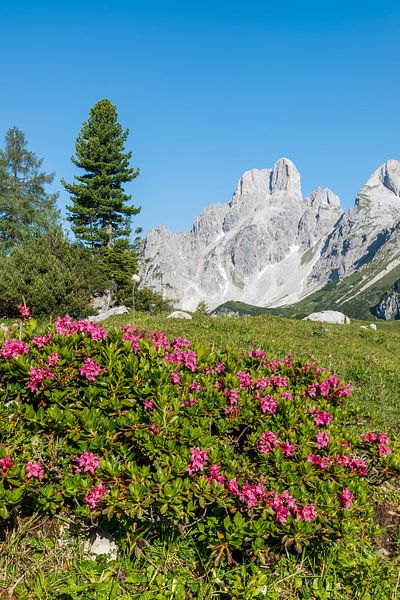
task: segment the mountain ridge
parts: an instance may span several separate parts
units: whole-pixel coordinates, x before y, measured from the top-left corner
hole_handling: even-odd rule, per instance
[[[400,262],[400,162],[392,159],[380,166],[368,179],[357,195],[354,205],[346,213],[341,209],[339,197],[328,188],[317,187],[306,199],[302,197],[300,175],[293,163],[288,158],[281,158],[270,168],[247,170],[239,179],[229,203],[208,205],[195,219],[191,230],[175,234],[162,225],[150,231],[144,243],[143,281],[170,299],[175,300],[180,308],[194,310],[200,301],[206,301],[211,309],[231,300],[262,307],[276,307],[296,304],[322,288],[328,283],[342,281],[365,266],[373,264],[376,268],[372,278],[379,280],[383,254],[387,265],[397,267]]]

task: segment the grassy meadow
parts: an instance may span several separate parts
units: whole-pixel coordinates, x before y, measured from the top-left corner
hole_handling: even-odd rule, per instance
[[[374,600],[394,600],[400,597],[399,551],[400,547],[400,489],[398,480],[394,478],[387,484],[374,487],[372,502],[385,509],[377,512],[377,523],[385,528],[378,538],[380,553],[364,554],[360,563],[350,558],[358,553],[358,540],[354,539],[353,551],[337,546],[325,554],[318,565],[309,558],[305,549],[297,556],[292,553],[262,566],[237,564],[225,570],[224,566],[213,562],[205,562],[190,535],[161,537],[149,544],[143,540],[143,550],[135,544],[135,533],[125,541],[124,551],[115,561],[100,557],[90,560],[84,552],[82,539],[76,538],[73,544],[66,545],[59,538],[60,519],[35,515],[28,517],[19,516],[12,525],[0,531],[0,598],[12,600],[106,600],[110,599],[175,600],[254,600],[258,599],[283,600],[309,599],[314,600],[350,600],[354,598]],[[284,358],[290,352],[295,358],[316,363],[350,384],[351,394],[349,401],[354,419],[350,426],[361,431],[374,430],[387,432],[394,441],[393,448],[398,451],[400,420],[400,371],[399,366],[400,322],[377,323],[377,331],[360,328],[370,323],[355,321],[348,325],[323,324],[270,316],[242,317],[217,317],[195,314],[192,320],[167,319],[167,314],[130,313],[104,322],[105,329],[132,324],[135,330],[164,331],[169,338],[182,336],[212,351],[229,349],[246,352],[256,348],[266,351],[270,357]]]

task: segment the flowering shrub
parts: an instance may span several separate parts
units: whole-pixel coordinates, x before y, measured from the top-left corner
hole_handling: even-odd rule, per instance
[[[100,325],[59,317],[44,335],[38,336],[27,326],[25,339],[5,339],[0,350],[0,516],[6,520],[11,513],[23,510],[63,513],[76,521],[114,524],[122,534],[134,530],[137,541],[143,535],[156,535],[160,528],[189,532],[218,561],[231,562],[246,557],[263,564],[270,549],[300,549],[305,546],[317,552],[321,544],[335,544],[353,536],[373,539],[373,527],[369,479],[391,477],[400,464],[386,434],[369,432],[358,436],[349,432],[345,401],[350,392],[347,385],[314,364],[297,362],[290,356],[280,361],[259,350],[240,355],[230,351],[210,353],[182,338],[170,340],[160,331],[146,337],[129,326],[107,333]]]

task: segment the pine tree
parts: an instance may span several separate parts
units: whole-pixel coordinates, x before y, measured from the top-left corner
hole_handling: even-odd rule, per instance
[[[48,194],[45,189],[46,185],[51,184],[54,178],[54,173],[47,174],[41,171],[42,160],[37,158],[35,154],[27,150],[27,143],[24,133],[16,127],[12,127],[6,134],[4,150],[0,150],[0,249],[7,254],[14,246],[18,245],[31,236],[47,232],[57,225],[59,217],[56,205],[57,194]]]
[[[139,174],[139,170],[129,167],[132,152],[125,152],[124,145],[129,132],[127,128],[125,132],[118,121],[117,109],[108,99],[102,99],[91,108],[89,118],[83,125],[76,141],[76,156],[70,159],[79,168],[85,171],[84,175],[75,176],[76,183],[61,182],[71,195],[72,205],[67,207],[70,214],[69,219],[72,223],[72,230],[79,241],[93,248],[111,248],[117,239],[128,238],[131,231],[131,217],[138,213],[141,209],[126,205],[132,197],[124,193],[123,184],[131,181]]]

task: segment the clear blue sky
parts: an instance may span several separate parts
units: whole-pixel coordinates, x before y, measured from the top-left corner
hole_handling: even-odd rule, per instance
[[[300,171],[305,195],[318,185],[330,187],[341,196],[344,207],[352,205],[356,193],[372,171],[388,158],[400,158],[400,1],[346,0],[317,1],[157,0],[128,1],[76,0],[0,2],[0,52],[1,58],[0,139],[12,124],[25,131],[31,149],[45,159],[45,169],[55,171],[62,207],[68,199],[58,180],[71,178],[75,170],[70,161],[78,131],[93,104],[105,96],[117,105],[121,123],[130,129],[128,147],[134,151],[134,165],[140,167],[142,173],[128,188],[142,211],[133,222],[146,230],[162,222],[174,230],[188,229],[197,213],[209,203],[228,201],[239,176],[247,168],[271,166],[282,155],[292,159]]]

